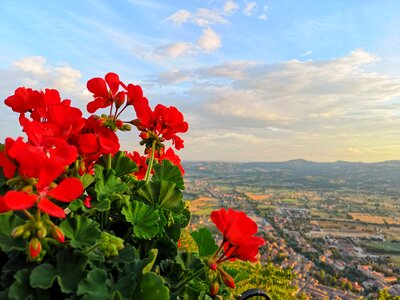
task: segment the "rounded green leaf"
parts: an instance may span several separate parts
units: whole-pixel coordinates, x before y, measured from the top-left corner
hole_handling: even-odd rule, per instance
[[[155,300],[153,299],[162,300],[169,300],[169,290],[164,284],[163,278],[153,272],[149,272],[144,274],[141,279],[139,290],[138,288],[136,292],[133,299],[150,300]]]
[[[130,203],[122,209],[122,213],[127,221],[134,225],[133,230],[134,235],[139,238],[146,239],[150,239],[157,235],[160,229],[159,226],[160,217],[158,212],[153,208],[141,202],[135,201]]]

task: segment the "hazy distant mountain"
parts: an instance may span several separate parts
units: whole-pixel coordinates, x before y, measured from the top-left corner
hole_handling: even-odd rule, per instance
[[[190,177],[206,177],[216,180],[229,180],[233,182],[245,181],[251,185],[257,185],[279,187],[304,187],[330,189],[335,189],[342,188],[384,192],[398,195],[400,191],[400,161],[396,160],[376,163],[368,163],[339,161],[331,163],[323,163],[308,161],[299,159],[283,162],[265,162],[243,163],[217,162],[186,162],[183,164],[187,174]]]

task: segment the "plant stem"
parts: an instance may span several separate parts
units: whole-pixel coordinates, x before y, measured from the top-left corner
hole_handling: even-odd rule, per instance
[[[155,138],[152,142],[151,155],[149,164],[146,172],[145,179],[146,183],[148,183],[149,182],[151,173],[153,166],[155,152],[156,142],[157,142]]]
[[[106,158],[107,164],[107,169],[111,169],[112,167],[112,156],[111,154],[107,154],[107,160]]]
[[[97,243],[90,247],[86,250],[85,249],[84,254],[88,254],[96,249],[100,246],[101,246],[102,243],[100,242],[101,243]]]
[[[171,292],[177,291],[193,279],[197,277],[202,274],[205,270],[206,267],[204,265],[204,267],[200,269],[190,276],[181,282],[174,288],[171,289]]]
[[[35,221],[35,219],[32,215],[28,210],[24,209],[23,211],[26,216],[31,220]]]
[[[213,257],[213,259],[215,259],[222,248],[225,242],[225,239],[223,239],[219,247],[215,253]]]

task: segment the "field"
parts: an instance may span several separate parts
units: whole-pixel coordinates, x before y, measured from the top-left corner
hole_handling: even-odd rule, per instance
[[[209,215],[211,212],[219,207],[218,200],[214,198],[206,197],[199,197],[195,199],[190,201],[190,210],[192,214],[199,215]]]
[[[252,193],[246,192],[245,194],[252,200],[257,201],[261,201],[269,199],[272,195],[268,194],[262,194]]]
[[[395,225],[400,225],[400,220],[396,218],[390,217],[386,217],[378,216],[362,213],[349,213],[354,220],[358,220],[362,222],[376,224],[385,224],[385,222],[390,225],[392,224]]]
[[[360,245],[368,251],[370,252],[377,253],[397,254],[400,254],[400,243],[394,243],[386,241],[384,242],[375,242],[361,243]]]

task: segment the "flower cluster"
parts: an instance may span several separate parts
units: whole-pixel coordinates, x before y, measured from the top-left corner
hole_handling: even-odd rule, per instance
[[[152,109],[139,84],[124,84],[116,73],[107,73],[104,78],[92,78],[86,84],[93,97],[86,107],[91,115],[87,117],[67,99],[62,100],[58,91],[50,89],[42,91],[19,87],[4,103],[19,115],[19,122],[26,137],[8,138],[0,146],[0,246],[0,259],[8,258],[11,262],[2,265],[0,283],[0,293],[10,299],[25,299],[29,292],[39,297],[45,293],[52,299],[90,299],[95,291],[99,299],[182,299],[203,297],[209,287],[203,284],[206,274],[210,282],[209,295],[216,296],[221,283],[234,289],[235,281],[221,266],[224,261],[237,259],[254,261],[264,240],[255,236],[257,225],[242,212],[222,209],[211,213],[211,218],[224,236],[219,249],[207,228],[202,228],[196,241],[200,253],[186,253],[179,249],[181,233],[190,221],[189,203],[183,200],[184,172],[180,158],[175,151],[185,147],[180,135],[188,130],[188,125],[179,109],[158,104]],[[121,151],[117,131],[129,131],[137,127],[143,151]],[[137,115],[125,121],[121,119],[122,113],[129,110]],[[93,114],[104,108],[108,113]],[[169,140],[171,147],[165,147]]]
[[[135,122],[142,135],[145,127],[148,134],[157,138],[157,146],[145,150],[146,155],[142,156],[137,152],[127,155],[138,165],[138,171],[134,173],[139,181],[144,179],[148,168],[147,162],[153,152],[159,161],[169,160],[183,171],[179,158],[170,147],[166,152],[163,142],[171,139],[177,149],[183,148],[183,141],[175,134],[188,131],[188,124],[183,121],[183,115],[174,107],[159,109],[164,106],[157,106],[156,113],[151,110],[140,86],[131,84],[125,85],[116,73],[107,73],[104,78],[92,78],[87,83],[88,90],[93,93],[93,100],[86,106],[90,114],[102,108],[110,107],[109,115],[92,115],[85,119],[79,108],[71,107],[71,100],[62,100],[58,91],[51,89],[40,91],[22,87],[16,89],[14,95],[9,96],[4,102],[15,112],[19,113],[19,122],[28,139],[20,137],[16,139],[7,138],[0,152],[0,165],[11,189],[0,197],[0,213],[15,210],[22,210],[35,225],[41,223],[41,212],[57,218],[66,218],[65,207],[62,203],[69,203],[78,198],[84,193],[84,187],[79,177],[87,173],[93,173],[93,166],[103,155],[115,155],[121,147],[115,131],[131,130],[130,122],[124,122],[119,119],[120,114],[130,105],[136,110],[137,118]],[[41,252],[40,241],[48,236],[28,228],[26,232],[31,232],[30,255],[34,258]],[[85,195],[85,205],[90,208],[90,196]],[[55,225],[50,220],[47,232],[51,232]],[[31,215],[30,208],[36,212],[35,216]]]
[[[234,210],[229,208],[227,211],[223,208],[222,209],[213,211],[211,214],[211,219],[223,236],[223,239],[213,258],[208,261],[210,285],[210,294],[215,295],[218,291],[220,281],[224,282],[229,288],[234,288],[235,284],[233,278],[222,268],[221,263],[228,260],[233,261],[237,259],[245,261],[249,261],[253,262],[257,261],[257,256],[259,251],[259,247],[265,244],[265,240],[263,238],[255,236],[257,232],[257,224],[243,212]]]

